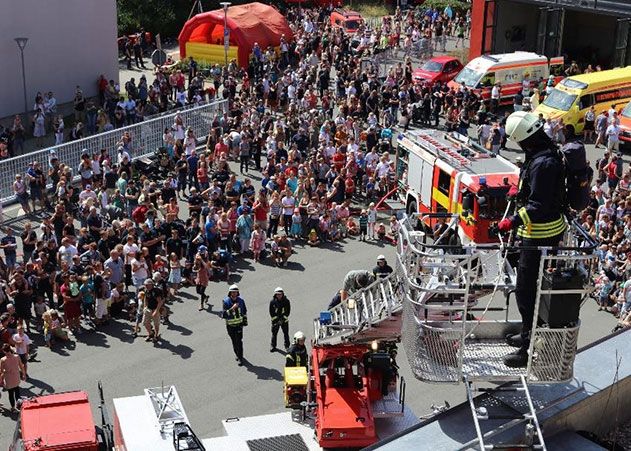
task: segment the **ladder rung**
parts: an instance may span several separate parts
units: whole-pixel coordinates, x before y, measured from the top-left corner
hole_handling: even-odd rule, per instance
[[[531,445],[521,444],[514,444],[504,443],[502,444],[496,444],[492,445],[492,449],[516,449],[514,448],[521,449],[543,449],[542,445],[535,444]]]
[[[485,388],[481,387],[479,388],[474,388],[474,391],[479,392],[492,392],[490,393],[497,392],[501,392],[499,391],[508,392],[522,391],[525,389],[522,387],[499,387]]]
[[[479,419],[490,420],[514,420],[521,419],[525,420],[528,419],[524,416],[515,414],[515,415],[504,414],[506,415],[496,415],[488,414],[490,415],[482,416],[478,416]]]

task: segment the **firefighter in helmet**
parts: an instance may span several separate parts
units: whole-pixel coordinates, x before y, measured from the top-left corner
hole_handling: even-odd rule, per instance
[[[286,355],[286,367],[298,367],[302,366],[307,367],[308,361],[307,350],[305,344],[305,336],[303,332],[299,331],[294,334],[294,343],[290,347]]]
[[[225,319],[227,331],[232,343],[234,353],[239,366],[243,366],[243,327],[247,326],[247,309],[244,300],[240,297],[238,285],[234,284],[229,287],[228,294],[223,302],[223,318]]]
[[[520,172],[519,186],[512,188],[508,195],[517,199],[517,213],[504,219],[498,225],[499,230],[504,233],[514,229],[523,247],[559,246],[566,228],[566,224],[563,213],[563,201],[565,190],[565,181],[563,164],[557,153],[556,146],[543,130],[543,122],[534,114],[526,112],[515,112],[508,117],[506,125],[506,136],[518,144],[524,152],[525,160]],[[504,357],[504,363],[511,367],[525,367],[528,359],[527,354],[533,320],[541,252],[533,249],[522,249],[519,256],[515,297],[522,320],[522,333],[507,338],[508,344],[519,349]]]
[[[271,339],[270,352],[276,352],[277,336],[280,328],[282,329],[284,341],[285,350],[288,350],[290,346],[289,331],[289,317],[291,309],[291,305],[289,300],[284,293],[284,290],[280,287],[276,287],[273,297],[269,305],[269,312],[271,319]]]

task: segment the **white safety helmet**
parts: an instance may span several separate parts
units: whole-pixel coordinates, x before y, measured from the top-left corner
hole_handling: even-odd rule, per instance
[[[296,342],[300,340],[304,340],[305,338],[305,334],[301,331],[297,331],[294,335],[294,339]]]
[[[239,289],[238,286],[235,284],[234,284],[230,286],[228,292],[237,291],[238,293]]]
[[[538,115],[529,112],[519,111],[511,114],[507,119],[505,128],[506,136],[514,142],[519,143],[531,136],[543,126],[543,122],[539,119]]]
[[[277,293],[284,294],[284,291],[282,287],[276,287],[274,291],[274,294],[279,294]]]
[[[378,261],[386,261],[386,257],[383,255],[378,255],[377,260]]]

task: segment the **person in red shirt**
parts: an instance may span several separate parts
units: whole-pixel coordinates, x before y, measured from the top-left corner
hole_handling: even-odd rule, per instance
[[[354,193],[355,189],[355,184],[352,177],[348,175],[345,180],[345,199],[347,200],[351,199]]]
[[[345,163],[346,157],[341,151],[339,148],[338,148],[333,156],[332,155],[331,161],[332,159],[332,164],[335,166],[338,171],[341,170]]]
[[[254,218],[257,224],[259,224],[262,230],[267,230],[267,221],[269,210],[269,204],[266,197],[264,192],[259,192],[258,197],[253,206]]]

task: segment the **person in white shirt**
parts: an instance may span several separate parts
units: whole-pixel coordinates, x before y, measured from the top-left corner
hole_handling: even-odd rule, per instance
[[[29,356],[29,347],[32,343],[30,337],[25,333],[22,325],[17,326],[17,331],[12,337],[12,339],[15,344],[15,350],[17,355],[18,355],[24,366],[24,373],[25,378],[28,378],[27,369],[27,364]]]
[[[376,168],[377,174],[379,178],[383,177],[387,177],[390,172],[391,169],[389,161],[384,157],[382,157]]]
[[[70,243],[70,239],[66,237],[62,239],[62,244],[58,251],[58,255],[59,263],[65,262],[69,265],[72,265],[72,260],[75,255],[78,255],[78,251],[76,247]]]
[[[608,123],[612,123],[613,119],[614,119],[614,115],[617,115],[617,111],[614,104],[613,106],[613,103],[608,111]]]
[[[620,128],[617,123],[613,122],[607,127],[606,132],[607,140],[608,138],[607,145],[607,149],[610,151],[618,151],[619,147],[619,140]]]
[[[501,94],[501,87],[499,82],[496,82],[491,90],[491,98],[490,109],[492,113],[496,112],[499,105]]]
[[[91,185],[89,184],[88,184],[83,191],[80,192],[79,196],[79,200],[81,204],[84,204],[88,199],[92,199],[95,201],[97,198],[96,193],[91,189]]]
[[[296,87],[292,84],[290,84],[287,89],[287,96],[290,101],[295,99]]]
[[[529,79],[527,73],[522,81],[522,96],[527,98],[530,94],[531,87],[531,83]]]
[[[296,200],[292,195],[291,191],[288,187],[285,192],[285,196],[281,199],[281,203],[283,208],[284,223],[284,227],[286,235],[288,235],[291,227],[292,219],[291,220],[296,203]]]
[[[127,160],[128,161],[132,160],[129,154],[122,145],[117,150],[117,161],[119,166],[125,159],[126,156]]]
[[[148,276],[148,266],[143,255],[141,254],[135,254],[130,261],[132,274],[132,282],[138,293],[138,291],[143,285]]]
[[[183,88],[180,88],[176,95],[176,103],[180,106],[185,106],[187,98],[186,93]]]
[[[373,147],[371,150],[365,157],[366,162],[368,166],[370,166],[374,163],[379,160],[379,156],[376,152],[376,147]]]
[[[551,120],[552,119],[547,118],[545,122],[543,129],[546,134],[547,135],[552,139],[553,139],[555,127]]]

